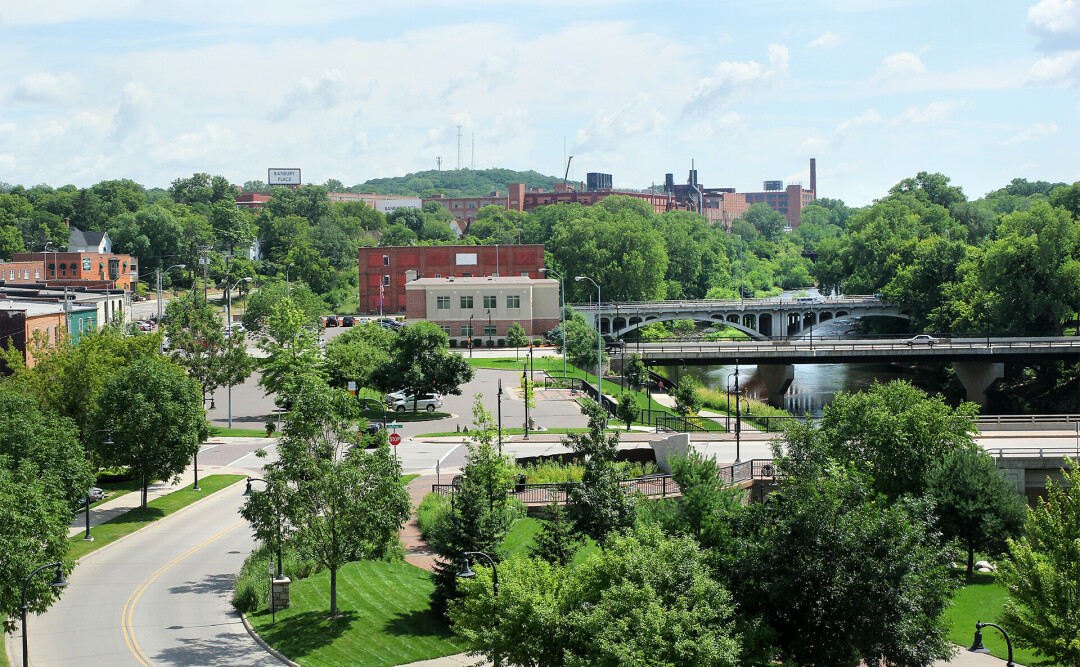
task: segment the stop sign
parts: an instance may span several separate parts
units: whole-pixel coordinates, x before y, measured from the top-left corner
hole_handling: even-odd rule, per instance
[[[394,433],[389,436],[389,443],[395,446],[399,445],[401,441],[401,436],[396,433]]]

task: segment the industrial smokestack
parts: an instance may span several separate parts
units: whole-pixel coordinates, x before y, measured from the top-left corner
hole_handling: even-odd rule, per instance
[[[817,186],[816,188],[816,158],[810,158],[810,185],[809,189],[815,192],[816,197]]]

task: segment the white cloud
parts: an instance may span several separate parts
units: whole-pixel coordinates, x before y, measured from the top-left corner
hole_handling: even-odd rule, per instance
[[[897,126],[911,124],[924,124],[944,121],[956,109],[960,106],[958,102],[951,100],[935,101],[923,107],[914,106],[908,107],[891,121],[890,126]]]
[[[1004,145],[1014,145],[1029,142],[1036,142],[1045,139],[1054,133],[1058,131],[1058,126],[1053,123],[1046,124],[1038,123],[1019,132],[1004,142]]]
[[[19,80],[6,98],[9,103],[21,102],[60,106],[65,106],[73,102],[78,93],[79,83],[76,77],[70,74],[55,75],[49,72],[36,72],[24,76]]]
[[[1040,39],[1040,44],[1044,49],[1053,50],[1080,45],[1080,0],[1042,0],[1028,9],[1027,22],[1028,30]]]
[[[682,134],[685,140],[691,142],[700,142],[729,137],[743,125],[743,116],[736,112],[729,112],[716,119],[709,119],[697,124],[688,131]]]
[[[835,33],[830,30],[826,30],[822,35],[808,43],[808,47],[813,48],[832,49],[844,42],[845,38]]]
[[[719,63],[714,69],[713,75],[700,79],[691,98],[684,107],[684,114],[706,113],[709,109],[725,104],[733,95],[746,91],[767,88],[787,75],[790,56],[786,46],[773,44],[768,47],[768,64],[764,65],[756,61],[736,62],[727,61]]]
[[[1028,74],[1028,82],[1037,85],[1060,86],[1075,86],[1080,84],[1080,51],[1066,51],[1062,55],[1040,59],[1032,65]]]
[[[665,118],[647,94],[641,92],[638,96],[612,113],[598,112],[587,126],[578,131],[573,149],[577,153],[593,151],[612,151],[626,138],[631,136],[638,137],[651,133],[664,124]]]
[[[881,114],[872,108],[857,116],[840,122],[827,138],[813,137],[805,140],[802,144],[803,149],[812,153],[824,150],[837,150],[849,136],[859,129],[880,123],[882,119]]]
[[[345,96],[345,76],[342,71],[335,69],[324,73],[314,80],[305,77],[283,94],[281,101],[266,117],[270,120],[276,122],[285,120],[298,111],[325,111],[335,108]]]
[[[882,66],[873,77],[874,81],[882,82],[911,78],[926,73],[927,69],[918,55],[910,52],[898,52],[884,58]]]

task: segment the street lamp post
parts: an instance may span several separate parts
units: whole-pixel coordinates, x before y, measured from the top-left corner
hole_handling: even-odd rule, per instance
[[[730,430],[730,407],[731,387],[730,382],[732,378],[737,376],[737,371],[734,373],[727,374],[725,381],[726,405],[726,420],[725,427]]]
[[[497,401],[498,438],[498,443],[499,455],[502,456],[502,431],[501,408],[501,401],[503,394],[502,378],[499,378],[498,382]]]
[[[544,268],[539,268],[540,272],[545,273],[553,273],[559,278],[560,286],[560,306],[562,345],[563,367],[563,376],[565,379],[566,373],[566,342],[565,319],[565,293],[563,285],[563,276],[552,269]]]
[[[229,338],[229,345],[232,346],[235,335],[233,328],[231,308],[231,290],[243,282],[251,283],[252,277],[246,277],[237,281],[231,287],[226,285],[227,297],[227,326]],[[228,428],[232,429],[231,392],[232,384],[230,383],[227,388],[228,396],[227,400],[228,406]]]
[[[159,267],[156,271],[156,288],[157,302],[158,320],[159,328],[163,315],[163,297],[162,276],[163,270]],[[186,268],[186,264],[177,264],[164,269],[164,273],[174,268],[178,268],[182,269]]]
[[[83,540],[85,542],[92,542],[94,539],[91,534],[90,519],[90,498],[88,489],[85,501],[85,534]],[[101,429],[91,432],[90,436],[103,432],[108,434],[103,444],[110,445],[114,444],[111,438],[111,429]],[[89,442],[87,442],[85,448],[85,452],[88,462],[90,459]]]
[[[279,508],[275,507],[278,510],[276,514],[278,538],[276,547],[277,557],[277,578],[281,579],[282,575],[281,515]],[[249,477],[246,480],[246,486],[243,495],[250,496],[253,490],[251,483],[255,481],[260,481],[267,485],[267,492],[269,492],[269,482],[263,478]]]
[[[289,277],[289,268],[294,266],[296,264],[293,262],[291,262],[286,265],[287,290],[287,297],[291,292],[291,283]]]
[[[736,454],[735,463],[741,463],[741,412],[740,399],[741,395],[739,385],[739,364],[736,358],[736,368],[733,374],[735,381],[736,405],[736,422],[735,426],[736,444]],[[730,397],[727,399],[730,401]]]
[[[981,653],[989,653],[990,651],[983,646],[981,629],[988,626],[996,628],[1001,632],[1005,639],[1007,645],[1008,659],[1005,667],[1015,667],[1013,660],[1013,653],[1010,638],[1004,629],[993,623],[976,622],[976,630],[972,646],[968,648],[968,652]]]
[[[493,330],[491,315],[491,309],[487,309],[487,314],[489,322],[488,321],[487,333],[489,341],[488,343],[488,347],[493,347],[492,337],[494,329]]]
[[[54,588],[61,588],[66,587],[68,583],[64,575],[62,562],[59,561],[41,566],[36,569],[26,578],[22,591],[21,617],[22,633],[23,657],[23,667],[29,667],[28,652],[28,643],[26,630],[28,609],[27,599],[27,589],[30,582],[37,573],[48,568],[55,568],[56,571],[54,579],[50,586]]]
[[[470,314],[469,320],[468,341],[470,356],[471,359],[473,355],[473,322],[474,314]]]
[[[524,439],[529,441],[529,412],[530,388],[528,376],[528,369],[526,364],[523,368],[522,381],[523,395],[525,406],[525,434]]]
[[[599,405],[603,408],[602,391],[602,353],[601,314],[600,307],[601,301],[601,293],[599,284],[591,278],[586,276],[576,276],[575,281],[587,280],[597,288],[597,308],[596,325],[598,340],[598,354],[597,358],[598,364],[597,387]]]
[[[493,604],[493,614],[495,626],[497,629],[499,624],[498,603],[498,580],[497,567],[495,562],[488,554],[478,551],[468,551],[463,553],[464,559],[463,569],[456,575],[460,578],[471,578],[475,577],[475,572],[470,569],[468,558],[470,556],[482,556],[490,563],[493,573],[493,591],[494,595]],[[497,654],[493,656],[493,662],[495,667],[500,667],[500,656]]]

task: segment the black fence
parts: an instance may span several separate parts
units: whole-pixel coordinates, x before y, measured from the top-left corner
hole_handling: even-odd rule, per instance
[[[510,490],[509,494],[527,504],[536,505],[553,503],[566,504],[569,500],[572,492],[581,482],[564,482],[562,483],[518,483]],[[776,472],[771,459],[754,459],[725,466],[720,469],[720,476],[724,483],[732,485],[756,479],[777,481]],[[637,494],[650,498],[662,498],[682,493],[670,474],[656,474],[621,481],[620,486],[627,494]],[[455,483],[447,484],[432,484],[432,492],[452,496],[459,487],[459,479],[455,477]]]

